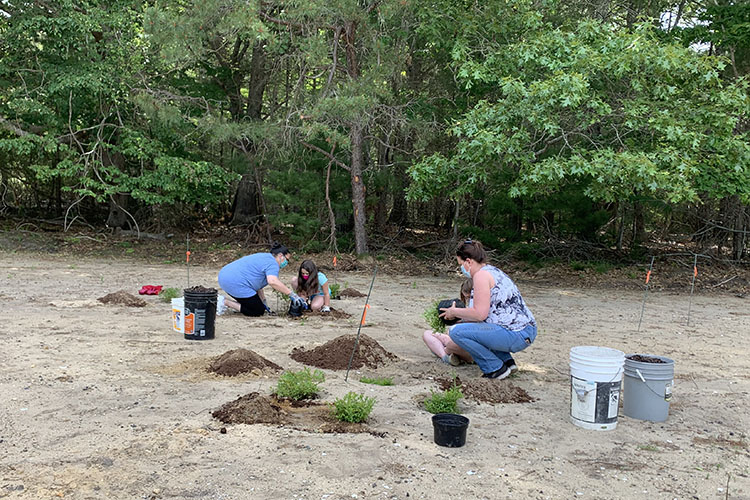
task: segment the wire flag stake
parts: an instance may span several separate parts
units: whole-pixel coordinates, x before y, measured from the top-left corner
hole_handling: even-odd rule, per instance
[[[189,248],[189,235],[187,235],[186,244],[186,258],[187,280],[187,288],[190,288],[190,279],[189,275],[190,267],[190,257],[191,253]]]
[[[697,260],[698,256],[697,253],[694,257],[693,275],[692,279],[688,310],[687,319],[687,327],[690,323],[690,319],[692,300],[695,282],[698,274],[697,267]]]
[[[375,266],[373,275],[371,283],[363,310],[362,317],[358,329],[357,334],[351,355],[350,356],[345,377],[345,381],[348,381],[348,377],[349,373],[353,360],[354,355],[358,348],[360,336],[361,329],[365,322],[367,311],[370,307],[369,304],[369,300],[377,273],[377,263]]]
[[[648,292],[649,287],[649,283],[653,268],[655,258],[656,257],[652,256],[650,266],[646,276],[645,283],[646,287],[644,293],[639,321],[638,326],[638,331],[640,331],[641,323],[643,318],[645,306],[646,299]]]

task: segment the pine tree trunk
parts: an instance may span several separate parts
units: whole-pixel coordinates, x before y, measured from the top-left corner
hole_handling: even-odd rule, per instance
[[[252,172],[243,175],[238,185],[232,206],[232,214],[231,225],[247,225],[256,222],[258,217],[261,213],[259,205],[258,189]]]
[[[364,254],[368,253],[368,246],[366,228],[365,195],[365,189],[362,177],[363,165],[363,148],[364,136],[361,124],[356,123],[352,125],[350,134],[352,159],[351,160],[350,171],[354,217],[355,248],[356,254]]]

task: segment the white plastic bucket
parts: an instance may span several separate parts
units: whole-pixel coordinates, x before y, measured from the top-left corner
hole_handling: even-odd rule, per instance
[[[172,313],[172,327],[174,331],[184,334],[184,298],[180,297],[171,299]]]
[[[577,346],[570,350],[571,394],[570,417],[573,424],[587,429],[596,430],[612,430],[616,428],[620,397],[625,354],[621,351],[605,347],[589,346]]]

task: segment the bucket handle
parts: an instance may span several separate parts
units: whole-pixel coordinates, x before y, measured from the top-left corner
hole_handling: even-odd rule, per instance
[[[580,402],[584,402],[585,398],[588,393],[594,391],[596,388],[596,383],[594,388],[589,390],[579,389],[573,388]],[[611,383],[615,381],[621,374],[623,368],[621,367],[615,375],[610,381],[605,383]],[[641,376],[642,380],[644,378]]]
[[[666,401],[671,401],[671,390],[668,394],[665,386],[665,394],[663,395],[659,394],[655,391],[647,384],[645,379],[640,370],[636,368],[636,372],[639,377],[644,384],[647,389],[659,398],[663,398]]]

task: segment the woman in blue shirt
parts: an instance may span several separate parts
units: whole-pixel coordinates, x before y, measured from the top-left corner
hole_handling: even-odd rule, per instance
[[[228,264],[221,269],[218,276],[219,286],[232,297],[224,300],[226,306],[247,316],[261,316],[268,310],[264,293],[264,289],[267,285],[284,294],[289,295],[291,300],[296,303],[304,303],[303,299],[281,282],[278,276],[280,269],[286,267],[291,256],[287,247],[275,242],[268,253],[257,253],[248,255]]]
[[[292,286],[299,295],[307,300],[311,310],[319,310],[322,312],[330,312],[330,294],[327,276],[319,271],[313,260],[304,260],[300,266],[298,276],[292,280]]]

